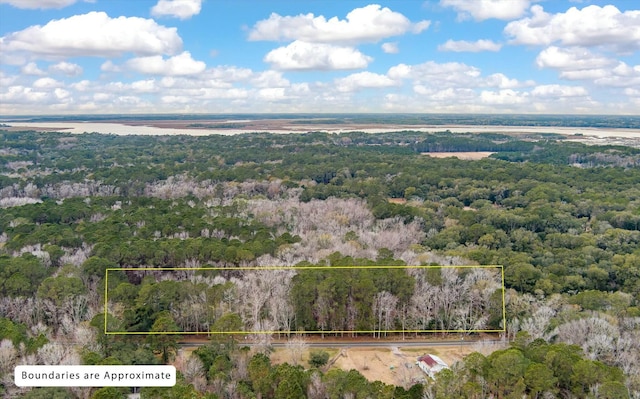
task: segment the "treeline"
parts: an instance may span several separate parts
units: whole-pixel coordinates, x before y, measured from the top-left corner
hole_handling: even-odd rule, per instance
[[[528,153],[532,151],[536,143],[529,141],[514,140],[512,136],[493,134],[464,134],[442,133],[438,133],[428,136],[411,146],[417,152],[423,153],[428,152],[474,152],[478,151],[495,152],[517,152]]]
[[[456,125],[537,126],[559,127],[640,128],[640,118],[632,115],[546,115],[512,114],[497,115],[493,114],[364,114],[347,114],[333,113],[311,114],[276,114],[162,114],[136,115],[135,121],[145,120],[150,121],[175,120],[218,120],[223,121],[246,120],[275,120],[279,119],[294,120],[298,123],[335,123],[346,124],[350,123],[371,124],[393,124]],[[28,118],[29,122],[74,121],[118,121],[125,122],[133,120],[129,115],[84,115],[78,116],[66,115],[62,117],[48,116]]]
[[[439,268],[377,269],[351,269],[333,270],[324,268],[300,270],[292,280],[291,295],[295,310],[294,328],[315,331],[365,331],[380,336],[387,331],[430,331],[477,330],[488,329],[499,330],[503,329],[501,283],[498,269],[473,269],[468,270],[456,268],[444,269]],[[348,259],[338,260],[337,265],[348,263]],[[354,263],[360,264],[373,263],[361,260]]]
[[[583,144],[559,141],[546,137],[532,137],[524,141],[505,135],[489,133],[482,134],[426,133],[405,131],[381,134],[349,133],[338,135],[323,133],[312,133],[288,136],[263,134],[200,137],[174,136],[159,138],[139,136],[116,136],[93,134],[78,136],[56,133],[0,132],[0,142],[6,150],[0,157],[0,179],[3,188],[12,187],[0,193],[1,197],[20,196],[25,197],[56,196],[56,186],[62,183],[85,184],[91,183],[110,187],[107,191],[92,190],[100,195],[144,195],[144,185],[186,173],[197,180],[230,181],[263,180],[266,175],[287,180],[311,179],[324,181],[343,176],[343,172],[360,177],[379,176],[376,171],[386,174],[395,171],[371,170],[372,163],[395,166],[399,159],[410,163],[413,168],[429,167],[434,160],[417,160],[412,157],[416,152],[441,151],[495,151],[494,157],[520,162],[525,161],[563,165],[632,167],[637,165],[640,150],[622,146],[588,146]],[[39,191],[27,194],[18,192],[29,183],[37,186]],[[336,168],[330,164],[343,165],[347,159],[355,161],[346,167]],[[28,180],[21,176],[28,171]],[[298,171],[294,177],[290,175],[292,171]]]
[[[499,269],[419,268],[388,268],[387,264],[400,262],[382,258],[377,261],[347,259],[336,254],[326,262],[342,265],[352,262],[368,267],[298,266],[302,269],[241,271],[236,269],[212,270],[181,270],[161,271],[128,269],[124,272],[114,271],[109,272],[108,306],[121,309],[113,318],[113,332],[160,332],[169,325],[177,331],[206,333],[235,332],[283,332],[288,336],[294,331],[353,336],[363,333],[379,337],[389,331],[420,333],[426,331],[502,330],[506,325],[502,315],[503,303]],[[157,324],[162,317],[169,323],[162,327]],[[98,259],[91,258],[87,261],[97,266]]]

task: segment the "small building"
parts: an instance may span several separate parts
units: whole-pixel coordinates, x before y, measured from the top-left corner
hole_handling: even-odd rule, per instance
[[[445,369],[449,369],[448,365],[440,358],[438,356],[429,354],[425,354],[425,355],[418,357],[416,364],[422,370],[433,379],[435,379],[435,374]]]

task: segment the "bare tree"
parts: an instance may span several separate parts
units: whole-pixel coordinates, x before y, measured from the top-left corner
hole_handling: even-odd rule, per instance
[[[269,272],[274,274],[274,278],[278,278],[278,283],[273,285],[271,291],[271,295],[268,301],[268,305],[269,313],[275,324],[275,328],[281,331],[286,331],[288,336],[291,329],[294,316],[294,308],[290,302],[290,293],[291,281],[296,272],[289,270],[272,270]]]
[[[323,399],[327,397],[327,392],[326,394],[327,389],[325,384],[322,380],[319,372],[315,372],[311,375],[309,384],[307,390],[307,395],[309,399]]]
[[[383,291],[376,294],[373,306],[373,312],[376,317],[378,326],[378,338],[380,338],[383,330],[385,331],[385,337],[390,328],[396,314],[398,298],[386,291]]]
[[[186,353],[184,351],[180,351],[174,362],[177,370],[181,371],[187,383],[190,383],[195,385],[202,385],[203,381],[205,386],[200,386],[200,390],[206,386],[205,370],[202,361],[196,356],[192,354]]]
[[[304,353],[307,349],[308,345],[304,337],[300,335],[296,335],[295,337],[291,338],[287,341],[285,345],[290,355],[291,360],[294,365],[298,365],[302,361],[302,357]]]
[[[603,318],[597,317],[588,318],[570,321],[559,326],[550,334],[558,340],[566,343],[580,346],[588,357],[593,360],[600,360],[609,356],[615,351],[616,341],[620,335],[618,329],[613,325]]]
[[[12,370],[15,365],[16,360],[18,354],[11,340],[7,339],[3,339],[0,343],[0,375],[7,373]]]
[[[321,337],[324,338],[324,331],[328,330],[329,317],[330,319],[329,310],[329,301],[324,295],[320,295],[316,301],[313,307],[313,314],[317,322],[318,327],[321,331]]]
[[[532,339],[544,338],[550,323],[551,319],[555,316],[556,312],[548,306],[544,305],[539,307],[534,311],[532,316],[523,320],[520,324],[520,329],[528,332]]]
[[[261,320],[254,325],[252,329],[255,333],[251,335],[251,340],[253,344],[253,348],[256,353],[262,353],[268,355],[272,350],[272,344],[273,334],[271,333],[276,327],[275,323],[271,320]]]
[[[53,342],[49,342],[37,350],[37,356],[39,363],[46,365],[67,365],[80,364],[80,358],[72,346]]]

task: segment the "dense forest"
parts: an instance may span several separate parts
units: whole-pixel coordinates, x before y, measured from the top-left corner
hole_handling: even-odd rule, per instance
[[[0,394],[9,397],[46,398],[121,398],[129,391],[112,388],[19,389],[12,383],[15,364],[175,364],[181,375],[175,388],[143,388],[144,398],[523,398],[640,398],[640,149],[618,146],[586,146],[553,134],[510,135],[400,132],[378,134],[352,133],[263,134],[154,137],[0,131]],[[508,347],[486,355],[475,353],[432,380],[396,387],[367,380],[357,372],[330,368],[320,361],[307,364],[272,364],[269,358],[271,334],[256,335],[252,347],[243,347],[229,336],[218,335],[191,356],[177,356],[178,335],[105,336],[104,331],[145,332],[270,331],[283,334],[293,348],[306,331],[367,331],[374,340],[390,330],[417,331],[503,329]],[[489,151],[491,157],[475,161],[429,157],[426,152]],[[505,290],[494,269],[443,267],[466,265],[503,265]],[[105,270],[109,270],[107,315],[104,308]],[[375,266],[444,266],[440,268],[379,268]],[[268,266],[288,266],[287,270],[258,270]],[[502,297],[505,301],[506,321],[502,317]]]

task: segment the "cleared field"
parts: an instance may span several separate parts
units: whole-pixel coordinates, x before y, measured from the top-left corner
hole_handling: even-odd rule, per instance
[[[470,353],[479,352],[487,355],[494,351],[503,348],[498,345],[479,345],[462,345],[411,347],[358,347],[338,349],[327,348],[323,349],[332,355],[330,362],[335,360],[332,366],[348,371],[353,369],[358,371],[370,381],[378,380],[385,383],[409,387],[415,383],[424,381],[427,377],[416,365],[417,357],[426,354],[433,354],[439,356],[450,366],[461,360]],[[278,348],[271,356],[272,363],[277,364],[287,362],[292,363],[291,353],[285,348]],[[302,355],[303,366],[308,367],[307,360],[309,356],[309,350]]]
[[[464,160],[476,160],[485,158],[489,156],[495,152],[429,152],[420,154],[435,158],[444,158],[453,157]]]

